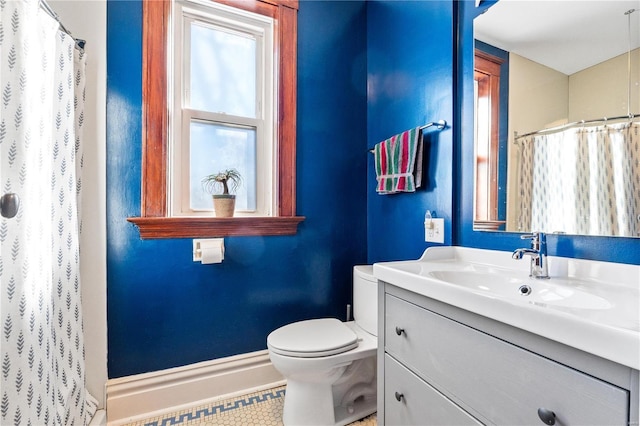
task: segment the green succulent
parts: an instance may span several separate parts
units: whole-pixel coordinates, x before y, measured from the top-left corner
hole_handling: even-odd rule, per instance
[[[202,180],[203,189],[210,194],[220,193],[221,190],[223,195],[227,195],[236,190],[242,184],[242,178],[239,172],[234,167],[217,173],[206,176]]]

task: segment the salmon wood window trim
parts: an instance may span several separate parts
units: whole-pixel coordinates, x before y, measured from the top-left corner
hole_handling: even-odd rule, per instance
[[[278,75],[278,126],[277,217],[237,217],[233,218],[169,217],[167,195],[168,112],[167,99],[167,42],[170,8],[170,0],[144,0],[143,5],[143,65],[142,69],[143,103],[141,216],[127,219],[137,226],[143,239],[164,238],[188,238],[218,236],[259,235],[294,235],[297,231],[297,226],[305,217],[296,216],[296,84],[297,80],[296,67],[297,20],[298,0],[215,0],[220,3],[272,17],[276,20],[276,48],[279,54]]]

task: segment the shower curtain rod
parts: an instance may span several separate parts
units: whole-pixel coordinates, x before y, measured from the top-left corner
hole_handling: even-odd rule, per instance
[[[606,124],[608,121],[612,121],[628,119],[630,121],[635,118],[639,118],[640,116],[639,114],[629,114],[629,115],[613,117],[604,117],[599,119],[585,120],[578,121],[565,124],[554,127],[549,128],[527,133],[522,135],[518,135],[516,130],[514,133],[514,143],[519,139],[529,136],[551,132],[558,131],[581,125],[599,123],[601,122]]]
[[[55,19],[59,26],[62,31],[74,39],[77,48],[83,50],[86,43],[86,40],[74,38],[72,34],[62,23],[59,17],[46,1],[47,0],[39,0],[39,6],[50,16]]]

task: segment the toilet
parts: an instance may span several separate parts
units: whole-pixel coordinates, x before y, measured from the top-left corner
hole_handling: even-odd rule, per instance
[[[376,412],[376,383],[377,369],[376,362],[377,340],[377,281],[373,276],[373,269],[371,265],[354,266],[353,280],[354,321],[342,322],[333,318],[325,318],[302,321],[283,326],[270,333],[267,338],[269,357],[274,367],[286,378],[287,382],[283,413],[284,426],[323,425],[343,425],[353,422]]]

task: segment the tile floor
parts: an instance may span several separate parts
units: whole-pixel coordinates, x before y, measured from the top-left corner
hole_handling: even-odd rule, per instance
[[[127,426],[171,426],[175,425],[186,426],[282,426],[282,413],[285,390],[285,386],[261,391],[225,400],[217,401],[210,404],[176,412],[132,423]],[[350,426],[377,426],[376,415],[374,414],[364,419],[350,424]]]

